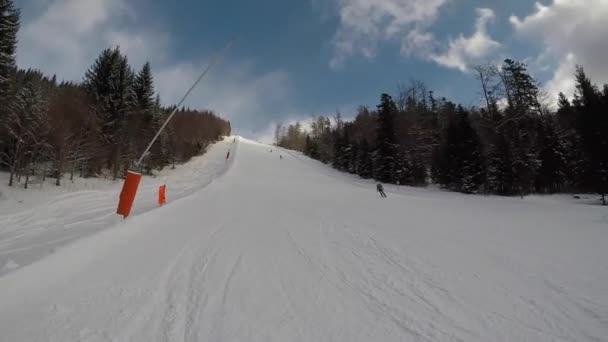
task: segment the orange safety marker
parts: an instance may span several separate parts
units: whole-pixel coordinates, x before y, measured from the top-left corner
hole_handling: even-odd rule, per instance
[[[127,171],[127,173],[120,196],[119,205],[118,204],[117,214],[121,215],[126,219],[130,214],[140,182],[142,178],[142,174],[130,171]]]
[[[166,185],[161,185],[159,188],[159,194],[158,198],[159,206],[162,206],[166,204]]]

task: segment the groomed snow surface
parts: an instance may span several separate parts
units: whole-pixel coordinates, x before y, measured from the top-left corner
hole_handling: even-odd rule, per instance
[[[49,179],[44,183],[31,185],[26,192],[20,187],[8,188],[8,173],[0,174],[0,276],[15,269],[25,266],[53,252],[58,248],[84,236],[90,235],[121,222],[123,218],[115,214],[123,180],[115,181],[94,178],[84,179],[75,177],[74,182],[63,178],[61,187],[56,187],[53,179]],[[158,187],[166,183],[168,200],[174,200],[190,195],[206,186],[225,171],[228,165],[225,160],[227,150],[231,148],[230,144],[224,143],[209,150],[205,156],[193,158],[187,165],[178,165],[174,171],[169,168],[157,173],[155,177],[144,177],[138,192],[136,203],[131,214],[136,215],[158,208]]]
[[[328,167],[293,152],[281,151],[248,140],[230,138],[213,146],[207,154],[167,174],[169,205],[155,209],[157,187],[166,180],[161,177],[144,179],[135,206],[135,215],[124,221],[113,215],[120,184],[101,185],[93,190],[41,195],[30,210],[18,211],[17,191],[0,200],[0,261],[4,266],[0,280],[0,341],[498,341],[608,341],[608,211],[602,207],[570,201],[566,196],[518,198],[470,196],[431,190],[387,186],[388,199],[378,197],[373,183],[335,172]],[[231,161],[223,160],[230,148]]]

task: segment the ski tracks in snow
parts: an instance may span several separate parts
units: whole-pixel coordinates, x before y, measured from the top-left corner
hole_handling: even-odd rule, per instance
[[[142,336],[146,336],[146,341],[201,341],[200,333],[201,317],[207,308],[210,300],[209,296],[208,271],[218,260],[217,242],[226,231],[226,227],[222,225],[206,238],[193,239],[172,262],[158,282],[159,286],[150,297],[150,301],[135,313],[133,319],[126,325],[127,329],[119,335],[124,336],[121,341],[139,340]],[[228,288],[229,277],[225,287]]]
[[[322,323],[314,317],[331,317],[332,311],[343,312],[353,317],[367,317],[369,324],[358,327],[364,332],[370,334],[381,325],[388,331],[392,331],[394,340],[401,340],[406,336],[411,339],[422,341],[434,341],[440,339],[467,340],[473,333],[444,313],[443,308],[447,303],[462,307],[462,303],[452,297],[448,291],[440,285],[441,275],[428,273],[434,268],[410,259],[383,245],[372,236],[351,230],[347,227],[340,228],[322,221],[319,225],[316,244],[311,229],[310,236],[305,236],[306,232],[294,231],[286,226],[284,234],[286,242],[301,260],[291,264],[305,264],[309,275],[314,275],[309,283],[316,289],[295,296],[301,298],[303,294],[309,294],[308,302],[329,311],[312,314],[312,322],[305,322],[309,328]],[[302,303],[297,303],[292,300],[294,288],[286,285],[289,281],[281,280],[281,295],[285,298],[294,317],[311,317],[306,311],[298,313],[296,308],[307,307]],[[439,321],[450,325],[449,329],[442,326],[426,326],[424,322]],[[456,336],[453,331],[460,332]]]
[[[337,235],[330,241],[334,248],[330,250],[336,262],[335,273],[343,284],[347,286],[363,303],[362,311],[373,312],[378,317],[383,317],[384,322],[399,331],[398,336],[407,336],[411,339],[420,341],[453,340],[466,340],[470,332],[452,320],[442,311],[447,302],[458,307],[458,303],[437,280],[442,275],[429,273],[434,270],[432,265],[424,265],[385,246],[369,235],[343,228],[334,230]],[[424,322],[437,322],[437,320],[451,327],[447,330],[444,326],[427,326]],[[453,331],[459,331],[461,336],[454,336]]]
[[[355,179],[337,180],[335,172],[295,154],[284,154],[282,159],[260,144],[243,143],[235,160],[237,147],[233,146],[232,160],[224,162],[225,149],[216,150],[225,171],[204,190],[73,245],[22,270],[7,275],[0,284],[0,328],[10,340],[45,341],[227,341],[556,341],[600,341],[607,331],[606,270],[601,262],[605,238],[604,228],[587,222],[572,233],[566,216],[558,216],[544,223],[550,230],[501,214],[514,209],[541,220],[539,213],[498,199],[482,211],[469,209],[483,200],[468,198],[437,211],[438,204],[460,196],[418,192],[425,200],[396,193],[388,201],[378,201],[371,186],[352,186]],[[0,249],[14,254],[20,234],[29,233],[6,229],[0,231]]]

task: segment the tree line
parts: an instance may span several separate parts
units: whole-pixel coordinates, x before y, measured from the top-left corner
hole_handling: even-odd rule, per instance
[[[86,72],[81,82],[58,82],[56,76],[48,76],[37,70],[21,70],[16,67],[17,41],[20,13],[11,0],[0,0],[0,168],[10,172],[9,183],[10,187],[21,182],[26,189],[33,176],[43,181],[48,177],[55,178],[58,187],[64,177],[73,178],[75,174],[84,177],[98,176],[103,174],[114,179],[122,177],[127,169],[135,167],[134,163],[139,157],[167,117],[176,108],[161,105],[159,95],[155,91],[152,69],[149,62],[136,72],[129,64],[128,59],[117,47],[104,50]],[[188,161],[192,156],[202,153],[209,144],[231,133],[230,123],[212,112],[181,108],[146,156],[139,170],[148,173],[165,166]]]
[[[285,127],[277,126],[275,136],[276,144],[286,148],[298,150],[339,170],[382,182],[415,186],[437,184],[446,189],[466,193],[484,193],[511,196],[535,193],[582,192],[600,194],[605,206],[608,189],[608,84],[601,89],[593,83],[582,67],[576,67],[576,90],[572,101],[560,92],[557,110],[551,110],[537,80],[530,75],[525,64],[508,59],[500,66],[480,66],[476,68],[484,105],[468,108],[443,98],[438,98],[420,82],[413,82],[407,87],[400,87],[396,99],[386,93],[381,95],[379,104],[374,110],[361,106],[352,121],[344,121],[339,113],[333,118],[324,116],[314,117],[310,129],[304,129],[299,122]]]

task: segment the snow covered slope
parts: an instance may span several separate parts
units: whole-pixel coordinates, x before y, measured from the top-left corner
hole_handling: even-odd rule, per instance
[[[30,265],[0,278],[0,341],[606,341],[608,327],[608,212],[603,208],[544,198],[520,199],[469,196],[427,190],[387,187],[388,200],[377,197],[374,184],[339,174],[296,153],[270,151],[270,147],[241,139],[233,153],[233,160],[226,172],[206,187],[160,209],[141,214],[66,247]]]
[[[65,179],[62,187],[53,186],[51,178],[47,183],[33,185],[26,191],[6,186],[7,180],[0,178],[0,276],[31,263],[78,239],[88,236],[120,222],[123,219],[115,214],[122,181],[113,182],[101,179],[77,179],[73,183]],[[158,207],[158,187],[163,184],[167,184],[168,200],[171,201],[191,194],[207,185],[225,171],[228,165],[225,160],[226,153],[231,147],[233,139],[226,139],[210,147],[205,155],[194,158],[185,165],[178,165],[175,170],[167,168],[157,173],[155,178],[146,176],[142,181],[134,206],[132,215],[137,215]]]

